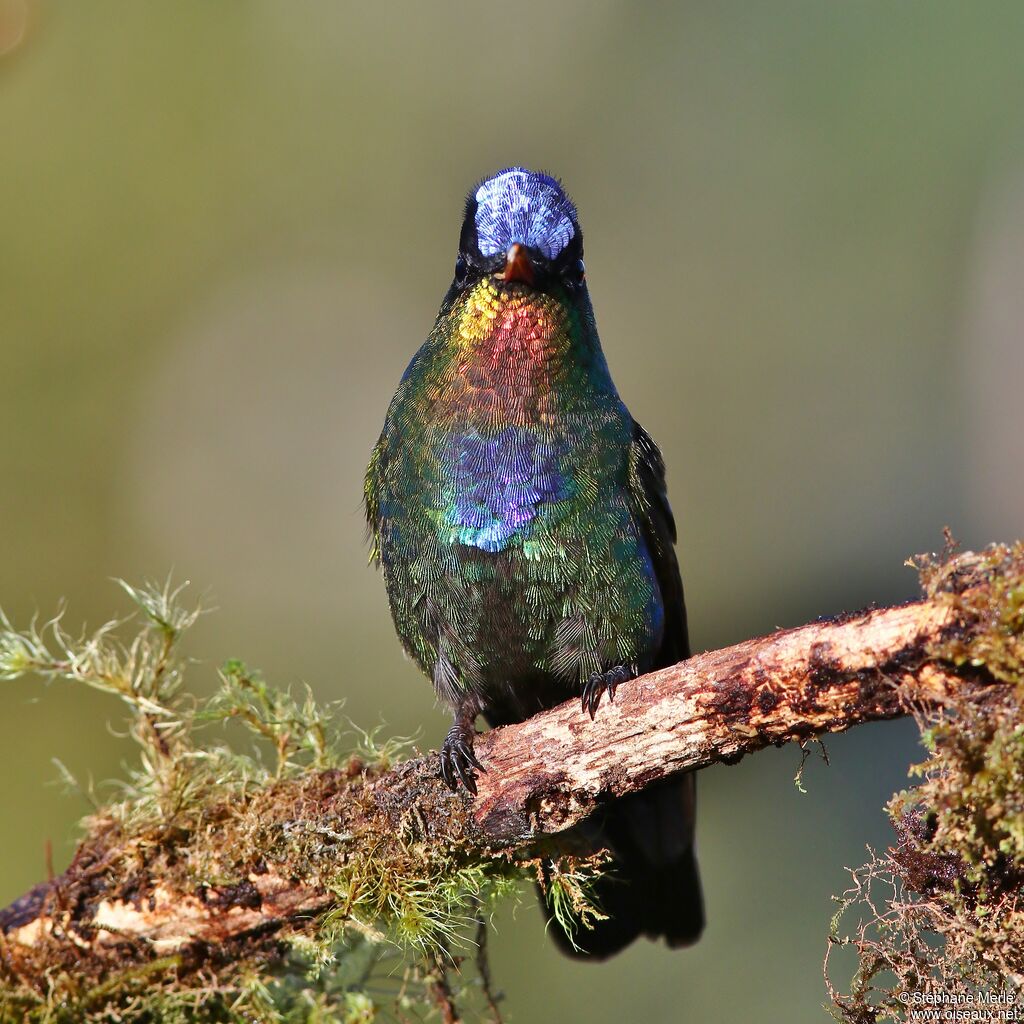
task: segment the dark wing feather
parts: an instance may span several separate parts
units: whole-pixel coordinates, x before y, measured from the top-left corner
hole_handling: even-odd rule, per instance
[[[380,562],[380,503],[379,490],[385,452],[385,439],[383,433],[372,452],[364,480],[364,507],[368,538],[371,549],[370,557],[373,562]]]
[[[652,560],[664,603],[665,631],[663,643],[653,667],[664,667],[689,657],[690,653],[683,586],[674,546],[676,539],[675,521],[668,501],[664,460],[657,445],[646,431],[634,420],[630,464],[630,486],[637,514]]]

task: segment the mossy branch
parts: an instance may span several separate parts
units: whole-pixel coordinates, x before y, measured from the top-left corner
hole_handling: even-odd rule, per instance
[[[438,779],[435,756],[402,759],[364,739],[362,752],[346,753],[332,714],[272,689],[238,662],[226,663],[217,697],[202,709],[181,690],[180,636],[197,613],[182,611],[171,588],[127,589],[146,617],[138,636],[124,644],[113,626],[73,641],[56,621],[21,633],[0,621],[0,679],[31,672],[95,685],[127,702],[143,758],[121,798],[87,821],[85,837],[68,869],[0,912],[0,1019],[41,1021],[118,1019],[172,1020],[188,1006],[188,1020],[301,1020],[312,999],[322,1010],[319,1020],[371,1020],[374,1006],[365,982],[388,949],[411,950],[400,995],[406,1005],[456,1006],[448,972],[496,898],[537,873],[541,858],[558,858],[551,907],[584,923],[600,909],[588,905],[587,884],[602,861],[573,828],[600,804],[670,775],[867,722],[966,702],[983,706],[1021,671],[1024,551],[1019,544],[923,565],[924,597],[916,602],[823,620],[702,655],[626,684],[591,722],[575,701],[481,738],[477,750],[488,771],[479,781],[479,798],[450,794]],[[225,720],[240,723],[266,745],[267,757],[237,754],[224,744],[199,744],[200,727]],[[483,959],[476,977],[485,1006],[498,1013]]]

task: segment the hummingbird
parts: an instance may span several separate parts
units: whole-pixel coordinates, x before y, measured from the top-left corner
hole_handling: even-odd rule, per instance
[[[373,558],[382,570],[396,631],[405,649],[454,715],[440,754],[439,774],[453,791],[461,785],[476,795],[478,773],[487,771],[473,750],[478,715],[492,727],[515,723],[575,697],[592,719],[603,700],[636,675],[678,662],[690,655],[682,580],[674,547],[676,536],[661,452],[620,399],[603,356],[588,288],[578,212],[556,177],[512,166],[482,181],[467,197],[453,277],[430,333],[401,378],[367,469],[364,492]],[[594,894],[606,918],[570,937],[552,920],[554,939],[570,955],[604,959],[643,934],[676,947],[696,941],[704,925],[703,903],[694,850],[695,782],[687,773],[608,804],[581,827],[613,857]]]

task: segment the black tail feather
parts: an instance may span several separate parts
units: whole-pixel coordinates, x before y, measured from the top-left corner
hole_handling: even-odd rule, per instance
[[[582,827],[590,839],[606,843],[614,858],[592,893],[606,919],[595,922],[590,929],[581,925],[568,936],[556,919],[551,919],[549,929],[558,946],[569,956],[601,960],[616,954],[641,935],[654,939],[663,938],[671,949],[695,943],[704,928],[703,900],[693,842],[695,788],[692,774],[655,785],[638,794],[618,800]]]

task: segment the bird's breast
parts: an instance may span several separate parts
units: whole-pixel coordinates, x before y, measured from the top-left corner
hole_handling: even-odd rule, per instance
[[[582,467],[574,463],[572,451],[581,444],[593,418],[604,414],[588,386],[579,318],[572,306],[552,295],[487,279],[473,290],[452,317],[453,342],[448,345],[436,383],[436,398],[431,408],[439,482],[436,516],[439,540],[492,552],[527,544],[545,524],[555,523],[578,492]]]
[[[603,483],[620,473],[629,442],[630,420],[609,379],[602,359],[593,359],[597,339],[587,338],[578,311],[564,298],[487,278],[461,300],[437,329],[408,381],[401,417],[410,426],[407,449],[397,459],[408,468],[398,476],[404,489],[405,514],[427,513],[422,523],[442,545],[496,552],[520,548],[530,559],[554,553],[559,525],[572,517],[575,504],[595,501]]]
[[[450,542],[471,546],[487,551],[500,551],[514,541],[525,539],[546,509],[551,516],[558,505],[569,500],[574,492],[573,481],[561,457],[564,450],[536,430],[520,426],[507,426],[493,434],[473,428],[452,433],[446,440],[441,459],[443,486],[441,496],[442,515],[440,524],[442,537]]]

